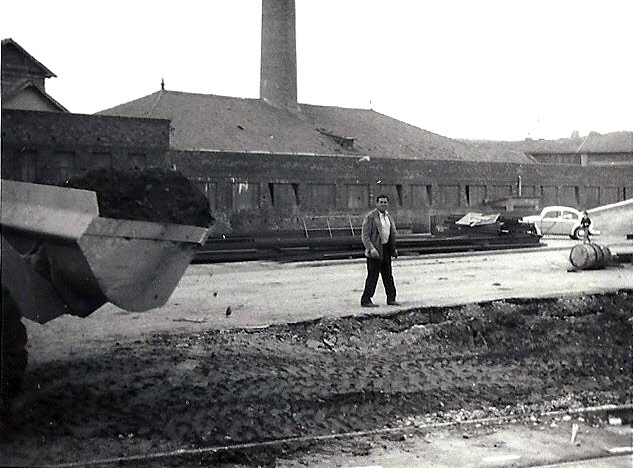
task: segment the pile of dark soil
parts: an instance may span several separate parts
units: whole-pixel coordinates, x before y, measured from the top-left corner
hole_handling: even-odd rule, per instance
[[[204,194],[179,172],[157,168],[138,171],[122,171],[114,169],[100,169],[91,171],[81,177],[69,180],[64,184],[69,187],[96,191],[101,216],[110,218],[201,226],[208,227],[213,223],[209,203]]]
[[[17,418],[21,431],[8,449],[11,462],[40,464],[262,441],[421,424],[463,421],[487,417],[523,417],[548,411],[600,405],[630,403],[633,387],[633,291],[623,291],[611,294],[542,300],[507,300],[453,307],[415,309],[390,315],[325,319],[253,330],[225,330],[175,334],[159,333],[138,337],[135,342],[117,343],[101,355],[34,366]],[[257,464],[275,465],[273,449],[263,449]]]

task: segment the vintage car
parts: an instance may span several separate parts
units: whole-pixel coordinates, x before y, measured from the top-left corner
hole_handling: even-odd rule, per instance
[[[584,228],[581,226],[582,212],[570,207],[562,206],[549,206],[544,208],[539,215],[526,216],[520,219],[522,223],[529,223],[533,224],[540,235],[547,235],[552,234],[567,235],[573,239],[582,239],[584,236]],[[599,235],[600,231],[592,224],[589,228],[589,235]]]

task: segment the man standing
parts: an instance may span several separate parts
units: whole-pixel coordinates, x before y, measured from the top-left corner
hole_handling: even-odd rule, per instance
[[[376,197],[376,208],[366,215],[363,222],[361,235],[367,259],[367,276],[363,293],[360,301],[362,307],[378,307],[371,300],[375,292],[379,275],[381,275],[387,298],[387,305],[400,305],[396,300],[396,290],[392,273],[391,257],[397,257],[396,242],[396,224],[387,210],[389,202],[387,195],[381,194]]]

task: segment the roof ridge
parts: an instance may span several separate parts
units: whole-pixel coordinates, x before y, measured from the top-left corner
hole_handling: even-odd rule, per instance
[[[162,89],[158,91],[156,98],[151,106],[145,114],[146,117],[150,117],[152,112],[153,112],[163,95],[166,91]]]
[[[169,93],[193,96],[211,97],[218,98],[235,99],[244,100],[259,101],[264,102],[262,99],[258,98],[234,96],[230,96],[217,94],[201,93],[197,93],[184,91],[170,90],[161,90]]]
[[[304,103],[299,103],[299,106],[307,106],[321,108],[339,109],[351,111],[361,111],[376,112],[372,109],[363,108],[347,107],[340,106],[326,105],[316,104]]]

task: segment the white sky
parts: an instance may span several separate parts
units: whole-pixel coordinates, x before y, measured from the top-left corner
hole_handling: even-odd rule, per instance
[[[623,0],[296,0],[297,30],[298,94],[300,103],[371,109],[450,138],[518,140],[526,138],[567,138],[576,129],[583,135],[591,132],[633,131],[633,1]],[[47,80],[46,91],[72,112],[90,114],[158,91],[163,77],[168,90],[254,98],[259,97],[261,0],[94,0],[23,0],[4,2],[0,8],[0,37],[13,39],[58,76]]]

